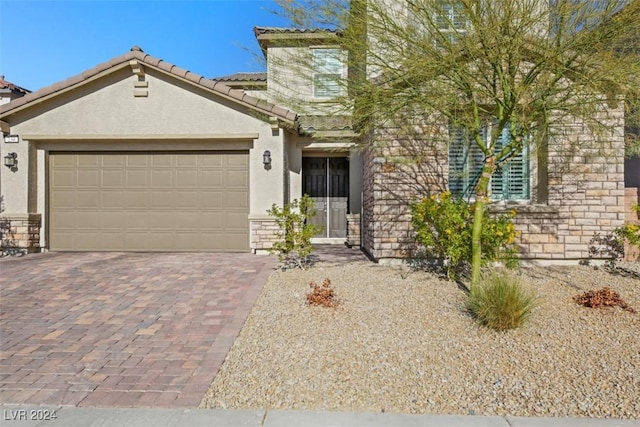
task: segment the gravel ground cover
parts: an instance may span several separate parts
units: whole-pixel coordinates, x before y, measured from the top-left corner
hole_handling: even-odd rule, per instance
[[[640,276],[622,277],[586,266],[521,268],[525,284],[536,289],[541,300],[530,321],[523,328],[506,332],[496,332],[479,326],[464,309],[464,293],[455,285],[427,272],[415,272],[359,261],[340,264],[319,264],[308,270],[276,271],[270,278],[202,403],[202,408],[265,409],[306,409],[311,410],[532,416],[640,418],[640,315],[617,308],[593,309],[577,305],[572,298],[585,291],[610,286],[633,308],[640,312]],[[305,303],[310,281],[320,283],[328,277],[340,301],[338,308],[311,307]],[[640,263],[626,265],[640,273]]]

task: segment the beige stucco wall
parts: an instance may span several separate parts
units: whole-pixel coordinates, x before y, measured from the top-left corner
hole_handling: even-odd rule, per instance
[[[21,135],[19,144],[1,144],[1,157],[10,150],[18,154],[18,170],[13,172],[4,166],[1,171],[2,192],[5,197],[5,214],[34,213],[46,214],[46,155],[51,150],[87,151],[96,150],[249,150],[250,162],[250,213],[263,215],[273,203],[282,204],[285,172],[284,149],[285,129],[274,131],[268,122],[259,119],[256,114],[193,85],[157,71],[148,69],[144,79],[148,84],[146,97],[134,97],[134,84],[139,79],[128,67],[88,83],[79,88],[3,118],[11,124],[11,133]],[[262,153],[269,149],[272,159],[271,170],[266,170],[262,163]]]
[[[268,101],[297,112],[303,115],[319,115],[344,114],[341,107],[329,99],[315,98],[313,94],[314,87],[313,82],[314,75],[312,50],[315,48],[332,47],[323,45],[314,45],[301,47],[295,46],[275,46],[269,47],[267,61],[268,84],[266,95]],[[343,77],[347,79],[347,57],[345,53],[344,60]]]

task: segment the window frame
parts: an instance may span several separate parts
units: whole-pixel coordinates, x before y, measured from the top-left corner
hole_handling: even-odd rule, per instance
[[[475,196],[473,191],[482,172],[482,163],[485,155],[462,127],[449,126],[449,132],[450,138],[448,154],[449,162],[448,183],[451,193],[462,198],[471,199]],[[491,179],[489,186],[489,195],[493,200],[509,202],[532,202],[532,189],[531,178],[533,168],[527,143],[524,143],[521,153],[498,165],[496,170]],[[504,145],[499,143],[509,137],[509,123],[504,128],[497,144],[492,150],[497,155]],[[491,135],[494,124],[490,123],[482,129],[482,136],[485,142],[488,143],[488,135]]]
[[[327,100],[341,96],[345,93],[341,83],[345,77],[345,55],[342,49],[335,47],[312,47],[313,62],[312,85],[312,96],[314,99]],[[327,58],[319,58],[320,53],[327,53]]]

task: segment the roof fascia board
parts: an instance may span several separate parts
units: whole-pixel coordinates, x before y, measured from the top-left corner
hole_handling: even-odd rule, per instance
[[[99,79],[114,72],[124,68],[131,67],[133,74],[143,73],[145,69],[151,69],[157,72],[193,86],[204,90],[213,95],[249,109],[259,114],[262,121],[269,122],[269,118],[273,113],[250,104],[234,97],[212,89],[191,80],[138,59],[131,59],[115,65],[73,85],[47,95],[0,114],[0,118],[7,117],[38,104],[46,101],[62,94],[72,91],[81,86]],[[293,128],[295,121],[279,117],[279,123],[283,124],[283,127]]]
[[[263,116],[262,120],[269,123],[270,112],[259,108],[236,98],[198,84],[193,81],[181,76],[177,75],[153,65],[144,62],[144,68],[149,68],[191,85],[205,90],[213,95],[229,101],[237,105],[240,105],[253,111]],[[285,123],[290,126],[294,126],[294,121],[287,120],[283,118],[279,118],[279,121]],[[227,86],[225,83],[219,82],[221,84]],[[233,90],[240,90],[238,89],[230,88]]]
[[[130,66],[128,61],[113,66],[106,70],[104,70],[88,78],[54,92],[46,95],[15,108],[9,110],[4,113],[0,114],[0,118],[7,117],[41,103],[56,97],[65,93],[71,92],[81,86],[97,80],[114,72]]]

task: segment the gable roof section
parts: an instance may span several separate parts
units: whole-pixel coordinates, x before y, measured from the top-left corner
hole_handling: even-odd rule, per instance
[[[281,46],[291,44],[308,44],[324,42],[328,40],[334,39],[342,33],[338,30],[326,29],[305,29],[291,28],[269,27],[260,27],[256,26],[254,29],[254,34],[264,54],[268,46],[274,44]]]
[[[135,46],[125,54],[98,65],[78,75],[26,95],[0,107],[0,117],[4,117],[29,107],[59,94],[73,89],[101,74],[120,69],[124,66],[134,65],[136,61],[143,65],[165,73],[189,82],[214,94],[257,112],[271,117],[275,117],[287,124],[293,126],[297,118],[297,113],[249,95],[240,90],[236,90],[221,82],[209,79],[147,54],[143,52],[141,48]]]
[[[27,94],[32,92],[29,90],[14,84],[6,80],[5,81],[5,76],[1,75],[0,76],[0,90],[3,90],[21,95]]]

